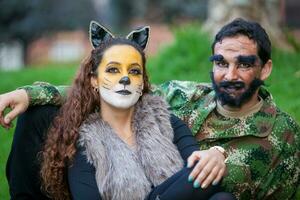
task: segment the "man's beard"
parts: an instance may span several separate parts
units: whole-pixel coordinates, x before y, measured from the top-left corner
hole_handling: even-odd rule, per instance
[[[223,81],[218,84],[215,81],[213,72],[211,72],[211,77],[213,88],[216,94],[216,98],[220,101],[222,105],[226,105],[239,108],[240,107],[251,99],[257,90],[261,85],[265,85],[263,81],[257,78],[256,78],[250,83],[248,88],[246,88],[246,84],[244,82],[240,81]],[[238,96],[234,97],[229,94],[231,93],[227,93],[226,90],[227,88],[239,90],[240,89],[245,89],[245,91]],[[224,88],[224,91],[220,90]]]

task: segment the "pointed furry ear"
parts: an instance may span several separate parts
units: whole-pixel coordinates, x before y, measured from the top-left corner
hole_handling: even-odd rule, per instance
[[[145,49],[147,45],[149,38],[150,27],[148,26],[147,26],[134,30],[128,34],[126,38],[133,41],[142,47],[142,49]]]
[[[90,24],[89,33],[89,37],[91,44],[93,48],[97,48],[102,42],[111,38],[114,38],[113,34],[106,28],[98,23],[94,21],[91,21]]]

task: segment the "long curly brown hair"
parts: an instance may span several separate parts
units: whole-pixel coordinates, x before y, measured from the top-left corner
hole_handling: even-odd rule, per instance
[[[93,90],[90,79],[97,74],[97,69],[102,59],[104,52],[111,46],[120,44],[129,45],[133,47],[141,54],[143,62],[143,75],[144,85],[143,94],[148,93],[150,87],[145,67],[145,55],[140,46],[130,40],[118,38],[116,39],[112,39],[102,43],[98,48],[92,50],[90,57],[83,62],[74,80],[66,101],[55,118],[48,132],[44,147],[41,153],[41,172],[42,186],[44,190],[51,198],[59,200],[66,199],[70,199],[70,194],[67,182],[67,169],[72,163],[73,158],[76,152],[76,143],[79,136],[79,128],[88,115],[98,110],[100,105],[100,98],[99,93]]]

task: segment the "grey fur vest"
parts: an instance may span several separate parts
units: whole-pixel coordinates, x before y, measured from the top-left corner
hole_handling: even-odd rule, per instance
[[[110,126],[100,118],[99,113],[90,115],[88,119],[84,122],[80,129],[79,145],[84,147],[88,162],[92,164],[96,170],[96,179],[98,188],[102,198],[105,200],[143,200],[151,190],[152,185],[156,186],[178,171],[183,167],[183,162],[177,148],[173,143],[173,130],[170,123],[170,114],[167,109],[167,105],[164,100],[160,97],[148,95],[144,95],[142,99],[136,104],[135,109],[132,127],[136,135],[136,148],[132,149],[126,143],[121,140]]]

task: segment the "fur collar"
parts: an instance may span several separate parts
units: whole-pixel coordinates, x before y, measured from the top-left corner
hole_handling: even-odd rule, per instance
[[[178,150],[172,141],[174,134],[170,122],[170,115],[164,100],[160,97],[148,95],[144,95],[135,107],[133,125],[133,129],[136,134],[136,149],[134,150],[121,140],[110,126],[100,118],[99,113],[90,115],[88,119],[84,122],[80,129],[79,145],[83,146],[88,160],[96,169],[96,179],[99,191],[103,199],[122,200],[139,200],[144,199],[151,190],[152,185],[156,186],[178,171],[183,167],[183,162]]]

